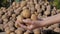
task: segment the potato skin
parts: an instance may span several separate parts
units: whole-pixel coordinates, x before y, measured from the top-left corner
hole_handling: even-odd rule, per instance
[[[24,9],[21,14],[24,18],[29,18],[31,14],[30,10],[28,9]]]

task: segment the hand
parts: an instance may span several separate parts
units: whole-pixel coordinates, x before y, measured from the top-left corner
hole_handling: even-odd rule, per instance
[[[22,24],[20,24],[21,27],[26,29],[31,30],[42,27],[43,25],[43,21],[37,20],[39,21],[33,21],[29,19],[26,19],[22,21],[25,23],[30,25],[26,26]]]

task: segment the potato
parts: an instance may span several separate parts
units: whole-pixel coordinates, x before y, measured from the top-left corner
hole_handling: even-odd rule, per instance
[[[4,22],[8,22],[8,19],[6,18],[3,19]]]
[[[39,0],[34,0],[34,3],[37,4],[37,1]]]
[[[40,29],[35,29],[33,30],[34,34],[40,34],[40,32],[41,34]]]
[[[3,13],[2,9],[1,11],[0,9],[0,15],[4,14]]]
[[[9,27],[13,27],[14,26],[14,22],[13,21],[9,21],[8,23]]]
[[[13,1],[12,6],[16,6],[16,2],[14,2]]]
[[[23,23],[23,17],[20,15],[17,16],[17,21],[20,21],[18,22]]]
[[[38,4],[36,4],[35,7],[35,9],[40,9],[40,5]]]
[[[15,34],[15,32],[11,32],[10,34]]]
[[[7,18],[7,16],[5,15],[3,15],[2,18],[3,19]]]
[[[18,24],[20,22],[16,21],[15,23],[15,27],[18,28],[21,26]]]
[[[24,18],[29,18],[31,14],[30,10],[26,9],[24,9],[21,14]]]
[[[42,5],[42,10],[45,11],[45,7],[46,6]]]
[[[52,16],[56,14],[56,11],[52,11],[51,14]]]
[[[16,3],[16,6],[14,7],[19,8],[20,7],[20,3]]]
[[[21,28],[17,28],[19,29],[15,30],[15,33],[18,34],[23,34],[23,29]]]
[[[18,9],[14,10],[14,13],[17,15],[19,15],[22,9],[20,6]]]
[[[12,14],[13,19],[15,16],[16,18],[16,14]]]
[[[15,31],[15,28],[14,27],[10,27],[10,31]]]
[[[24,34],[30,34],[30,31],[28,29],[25,33],[24,31]]]
[[[0,24],[0,30],[3,30],[3,24]]]
[[[50,15],[50,11],[45,11],[44,14],[45,15],[47,16]]]
[[[50,11],[51,9],[51,7],[52,6],[48,5],[46,10]]]
[[[3,27],[4,29],[8,27],[9,27],[7,23],[2,25],[5,25]]]
[[[37,16],[34,14],[32,14],[31,17],[32,20],[37,20]]]
[[[60,12],[59,8],[56,12],[57,14],[60,13]]]
[[[9,27],[6,27],[5,30],[6,34],[10,34],[10,32],[11,32]]]
[[[55,28],[54,31],[56,32],[60,32],[60,28]]]
[[[19,6],[24,7],[26,5],[26,1],[21,1],[21,5]]]

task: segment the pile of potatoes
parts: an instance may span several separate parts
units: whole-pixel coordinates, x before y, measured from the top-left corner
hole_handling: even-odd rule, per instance
[[[20,27],[20,24],[23,24],[25,23],[21,20],[25,19],[29,19],[34,20],[34,21],[39,19],[40,20],[42,18],[44,18],[55,15],[59,13],[60,13],[60,10],[58,8],[57,10],[55,6],[51,6],[48,1],[40,0],[23,0],[17,3],[15,2],[13,2],[11,6],[6,9],[5,7],[1,7],[0,10],[0,30],[7,32],[5,33],[8,34],[33,34],[31,33],[36,34],[43,34],[42,30],[43,31],[44,30],[48,30],[48,29],[52,30],[56,32],[60,32],[60,27],[59,29],[60,25],[59,24],[55,24],[41,28],[33,29],[35,30],[31,31],[24,29]],[[25,25],[29,25],[27,24],[25,24]]]

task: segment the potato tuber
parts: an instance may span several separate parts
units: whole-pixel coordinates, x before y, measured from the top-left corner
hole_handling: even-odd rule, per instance
[[[23,34],[23,31],[25,31],[21,28],[17,28],[19,29],[15,30],[15,33],[18,34]]]
[[[15,34],[15,32],[11,32],[10,34]]]
[[[26,5],[26,1],[21,1],[21,5],[19,6],[24,7]]]
[[[5,30],[6,34],[10,34],[10,32],[11,32],[9,27],[6,27]]]
[[[32,20],[37,20],[37,16],[34,14],[32,14],[31,17]]]
[[[30,17],[31,13],[29,9],[24,9],[21,14],[24,18],[26,18]]]
[[[14,26],[14,22],[13,21],[9,21],[8,23],[9,27],[13,27]]]
[[[56,32],[60,32],[60,28],[55,28],[54,31]]]
[[[20,21],[18,22],[23,23],[22,19],[23,21],[23,17],[20,15],[17,16],[17,21]]]
[[[40,34],[40,32],[41,34],[40,29],[35,29],[33,30],[34,34]]]

